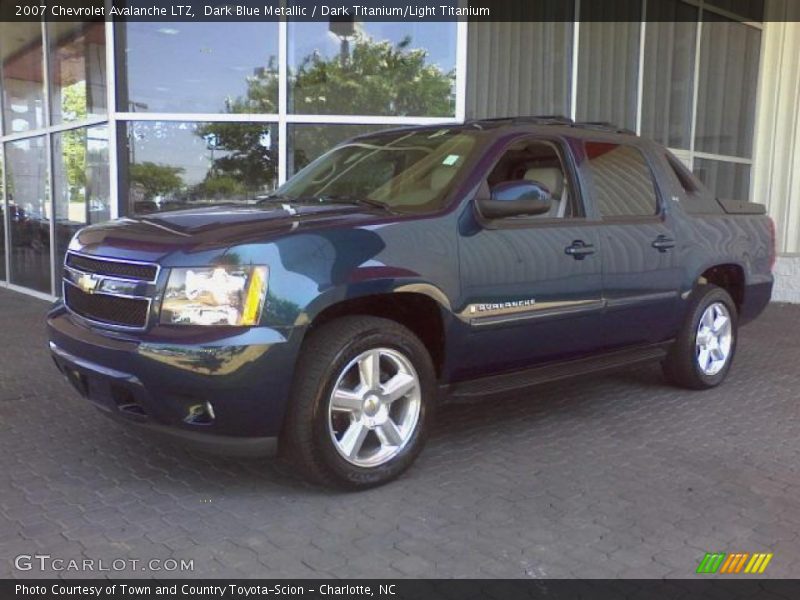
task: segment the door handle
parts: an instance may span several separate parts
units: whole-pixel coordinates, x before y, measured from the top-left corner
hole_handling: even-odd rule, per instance
[[[571,256],[576,260],[582,260],[587,256],[595,253],[595,249],[593,245],[587,244],[582,240],[575,240],[571,245],[565,248],[565,253]]]
[[[660,252],[665,252],[669,249],[674,248],[676,244],[674,239],[669,238],[664,235],[660,235],[651,243],[652,247],[656,249]]]

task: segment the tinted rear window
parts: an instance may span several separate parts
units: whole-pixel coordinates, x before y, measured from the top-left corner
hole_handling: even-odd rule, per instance
[[[658,211],[657,193],[652,173],[642,153],[632,146],[601,142],[586,142],[585,148],[593,179],[594,195],[602,217],[638,217],[655,215]]]

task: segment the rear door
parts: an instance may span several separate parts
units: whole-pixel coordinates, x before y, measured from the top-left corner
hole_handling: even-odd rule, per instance
[[[681,276],[677,258],[675,234],[648,159],[636,145],[596,141],[585,141],[585,165],[595,209],[602,222],[601,245],[603,257],[603,294],[606,304],[604,323],[605,336],[610,347],[659,342],[674,334],[678,310]]]
[[[555,197],[549,213],[533,217],[514,217],[485,221],[474,206],[462,217],[459,244],[462,290],[459,312],[468,329],[467,342],[455,350],[460,353],[457,363],[463,376],[473,377],[494,372],[515,370],[540,362],[571,357],[592,351],[603,343],[601,330],[602,291],[601,248],[598,223],[587,220],[571,157],[563,141],[526,135],[508,144],[484,181],[478,195],[489,194],[492,187],[506,181],[528,179],[544,184]]]

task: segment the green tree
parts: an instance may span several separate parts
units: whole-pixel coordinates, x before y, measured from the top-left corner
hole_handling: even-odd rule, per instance
[[[180,174],[185,170],[181,168],[157,164],[152,162],[148,161],[136,164],[131,164],[129,168],[129,176],[131,183],[141,186],[145,200],[152,200],[155,196],[164,195],[179,190],[183,185],[183,181]]]

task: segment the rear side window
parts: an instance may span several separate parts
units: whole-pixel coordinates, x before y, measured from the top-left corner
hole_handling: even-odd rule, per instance
[[[652,173],[642,153],[632,146],[601,142],[586,142],[585,146],[587,159],[591,170],[594,187],[594,194],[602,217],[635,217],[654,216],[658,211],[658,204],[656,188]]]

